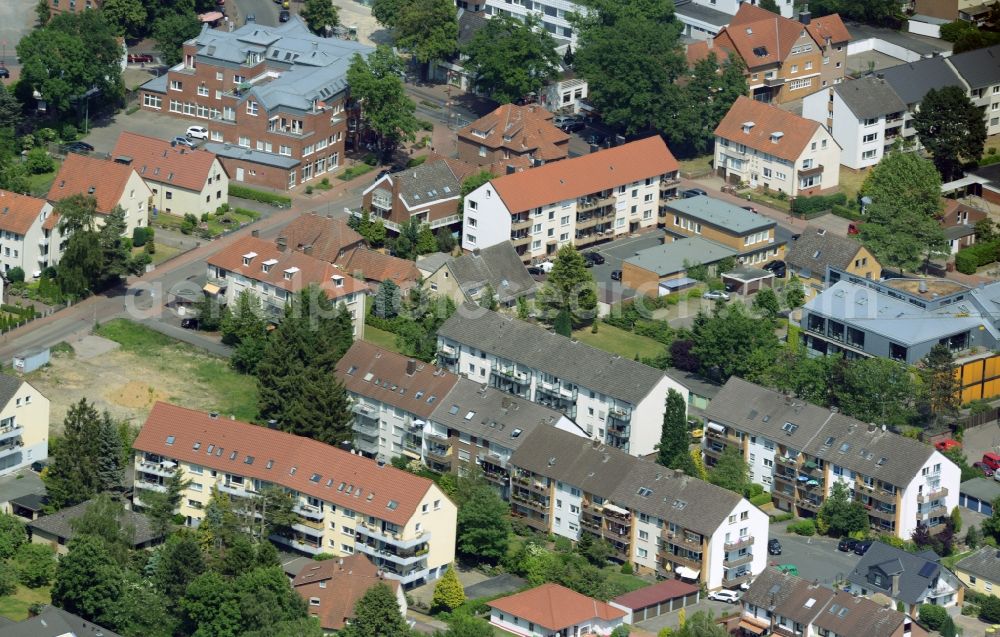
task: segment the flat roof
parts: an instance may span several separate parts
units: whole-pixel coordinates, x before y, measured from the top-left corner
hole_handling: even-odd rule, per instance
[[[227,143],[220,143],[210,142],[203,145],[204,149],[215,154],[220,157],[230,159],[236,159],[284,169],[290,169],[300,164],[299,160],[275,154],[255,150]]]
[[[660,276],[681,272],[694,265],[714,263],[727,257],[732,257],[738,254],[736,250],[702,237],[688,237],[665,243],[636,252],[634,256],[624,259],[624,263],[653,272]]]
[[[724,229],[737,234],[744,234],[755,230],[772,227],[777,224],[774,220],[721,200],[704,195],[694,197],[675,200],[667,204],[667,209],[673,211],[682,213],[697,219],[702,222]]]

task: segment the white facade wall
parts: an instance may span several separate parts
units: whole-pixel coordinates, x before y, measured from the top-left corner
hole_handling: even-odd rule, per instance
[[[773,441],[761,436],[750,436],[748,447],[748,462],[750,469],[749,475],[751,482],[761,484],[766,492],[772,492],[776,450],[776,446]]]
[[[715,150],[715,166],[725,166],[728,175],[735,174],[754,188],[764,185],[772,190],[783,192],[795,197],[801,188],[832,188],[839,184],[840,147],[826,129],[824,116],[821,125],[794,163],[747,146],[738,140],[716,137]],[[804,184],[798,171],[822,164],[824,170],[818,175],[819,183],[811,185]],[[826,95],[822,90],[819,94]]]
[[[582,493],[579,488],[562,482],[556,481],[553,512],[551,527],[552,532],[575,541],[579,538],[580,522],[580,515],[582,504]]]
[[[1000,82],[993,85],[969,91],[968,92],[970,98],[975,105],[983,108],[987,126],[987,135],[994,135],[1000,133]]]
[[[508,632],[525,637],[548,637],[554,634],[547,628],[532,624],[525,620],[491,608],[490,623]],[[609,636],[615,628],[623,623],[624,618],[612,621],[595,620],[586,623],[564,628],[566,632],[561,634],[576,636],[577,635],[590,635]]]
[[[48,456],[48,444],[50,405],[49,400],[27,382],[22,382],[16,393],[6,405],[0,406],[0,476],[9,475],[40,460],[45,460]]]
[[[958,505],[961,480],[961,472],[959,468],[938,451],[934,451],[918,473],[907,485],[895,485],[904,489],[901,497],[897,537],[910,538],[917,525],[918,514],[925,523],[928,517],[927,513],[930,509],[942,505],[946,507],[946,516]],[[921,504],[917,499],[922,493],[934,498]],[[939,497],[930,496],[942,488],[947,490],[947,494]]]
[[[491,15],[509,15],[522,20],[529,14],[538,17],[542,28],[552,35],[564,40],[569,39],[575,50],[577,35],[568,20],[569,14],[583,12],[584,8],[580,5],[566,0],[525,0],[523,4],[498,0],[486,0],[486,14]]]
[[[152,193],[149,188],[137,173],[133,169],[126,184],[121,197],[117,203],[125,210],[126,229],[123,236],[131,238],[133,231],[136,227],[144,227],[148,225],[148,216],[149,212],[147,204]],[[99,215],[98,222],[102,221]]]
[[[656,518],[651,518],[641,513],[632,516],[635,536],[632,543],[632,561],[634,565],[643,567],[655,572],[658,566],[657,557],[659,540],[662,528],[665,523]]]
[[[214,159],[204,182],[199,190],[183,188],[149,179],[145,180],[146,185],[150,188],[153,198],[153,205],[160,213],[164,213],[182,216],[186,213],[194,214],[199,217],[204,213],[214,212],[219,206],[228,202],[228,183],[229,179],[219,160]]]
[[[767,548],[769,528],[769,518],[765,513],[745,499],[741,499],[737,505],[730,513],[726,521],[712,534],[704,562],[708,570],[707,574],[702,573],[702,580],[710,590],[717,589],[723,586],[726,574],[734,575],[742,570],[748,570],[755,576],[766,568],[768,559]],[[727,559],[735,559],[744,554],[752,554],[752,560],[744,565],[728,568],[722,563]],[[725,546],[727,542],[736,542],[748,538],[753,538],[753,543],[747,548],[738,549],[727,553]]]
[[[511,214],[490,183],[486,183],[467,195],[464,201],[464,207],[462,235],[462,249],[468,251],[489,247],[509,240],[511,233]]]
[[[53,228],[47,238],[42,225],[52,212],[52,205],[46,202],[42,207],[38,216],[24,235],[0,229],[0,268],[4,273],[15,267],[21,267],[27,278],[37,277],[45,267],[57,265],[61,254],[60,250],[61,238],[57,228]],[[42,253],[47,247],[47,255]]]

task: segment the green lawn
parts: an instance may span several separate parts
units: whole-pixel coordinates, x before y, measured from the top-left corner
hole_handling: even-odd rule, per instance
[[[679,161],[681,174],[693,174],[697,175],[712,172],[712,163],[714,159],[714,155],[707,155],[699,157]]]
[[[626,358],[633,359],[637,354],[642,357],[650,357],[663,350],[664,345],[653,339],[635,334],[607,324],[601,323],[597,334],[593,334],[590,327],[583,328],[574,332],[574,337],[580,341],[589,345]]]
[[[253,222],[260,215],[254,216],[250,213],[256,214],[253,210],[243,213],[231,210],[222,215],[210,214],[207,222],[199,222],[194,234],[206,233],[213,238],[225,232]],[[180,231],[184,221],[183,215],[160,212],[152,222],[153,226]]]
[[[860,189],[864,181],[868,174],[868,171],[863,172],[851,170],[847,167],[842,165],[840,168],[839,181],[839,185],[842,191],[846,194],[849,201],[855,200]]]
[[[158,265],[179,254],[181,250],[173,246],[166,245],[157,243],[154,254],[152,256],[152,264]],[[133,248],[133,255],[137,255],[143,252],[143,248]]]
[[[959,561],[970,555],[975,551],[970,551],[954,554],[950,556],[941,559],[941,564],[945,566],[950,569],[953,569],[955,564]]]
[[[60,162],[55,159],[55,166],[54,171],[35,175],[28,175],[27,178],[29,186],[29,190],[32,195],[38,197],[45,197],[47,194],[60,166]]]
[[[607,576],[608,582],[615,585],[624,587],[627,593],[646,586],[650,585],[650,582],[634,575],[620,573],[620,566],[608,566],[603,569]]]
[[[27,618],[29,606],[36,603],[47,604],[51,603],[51,587],[43,587],[36,589],[30,589],[19,584],[13,595],[0,597],[0,615],[14,621],[21,621]]]
[[[385,331],[369,325],[365,325],[364,332],[364,340],[389,351],[400,352],[396,344],[396,335],[390,332]]]

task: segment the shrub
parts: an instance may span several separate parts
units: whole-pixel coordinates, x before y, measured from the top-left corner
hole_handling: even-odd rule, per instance
[[[977,243],[969,247],[959,251],[956,255],[955,262],[956,270],[965,274],[974,274],[979,267],[992,263],[997,260],[998,249],[1000,251],[1000,241],[988,241],[990,242]]]
[[[79,138],[79,133],[76,127],[72,124],[65,124],[62,128],[60,134],[61,139],[65,142],[70,142],[75,141]]]
[[[431,122],[426,120],[418,120],[421,129],[425,131],[432,131],[435,125]]]
[[[137,105],[133,105],[126,110],[126,115],[131,115],[138,111],[140,107]]]
[[[816,525],[812,519],[805,519],[791,524],[787,527],[788,531],[803,536],[813,536],[816,532]]]
[[[292,201],[289,196],[258,190],[234,184],[230,184],[228,188],[229,196],[252,200],[267,204],[290,206]]]
[[[1000,598],[992,596],[985,596],[980,601],[980,617],[987,622],[993,624],[1000,623]]]
[[[765,505],[770,502],[772,498],[770,493],[764,492],[750,497],[749,501],[756,506],[761,506]]]
[[[633,574],[633,567],[630,562],[626,561],[621,566],[620,571],[622,574],[631,575]]]
[[[6,278],[9,283],[19,283],[24,282],[25,278],[25,272],[20,266],[16,266],[10,269],[6,274]]]
[[[425,162],[427,158],[426,155],[416,157],[412,158],[407,162],[406,167],[411,168],[419,166]]]
[[[752,497],[760,495],[764,493],[764,489],[762,485],[757,483],[752,483],[749,488],[748,495]]]
[[[305,189],[305,194],[309,195],[313,194],[314,190],[313,186],[311,185],[307,185]]]
[[[136,227],[133,231],[132,241],[134,247],[143,247],[147,240],[146,227]]]
[[[43,147],[36,147],[27,152],[26,167],[29,173],[36,175],[53,171],[55,167],[54,161]]]
[[[845,205],[847,201],[845,193],[836,193],[831,195],[820,195],[805,197],[798,197],[794,199],[791,205],[791,209],[792,213],[807,219],[818,216],[829,210],[835,205]]]
[[[834,215],[851,220],[860,220],[863,218],[859,211],[850,207],[836,204],[831,207],[831,211]]]
[[[794,516],[794,514],[790,512],[782,512],[771,514],[770,519],[770,523],[777,523],[786,521],[791,520]]]
[[[372,153],[367,153],[363,159],[363,163],[364,163],[370,166],[374,166],[378,164],[378,161],[376,155]]]
[[[947,615],[947,611],[943,607],[931,604],[921,604],[918,610],[918,619],[919,623],[929,630],[935,631],[939,629],[944,622]]]
[[[29,588],[37,588],[48,585],[54,577],[56,568],[56,557],[54,551],[47,545],[29,543],[21,546],[14,558],[14,563],[17,570],[19,581]]]
[[[210,219],[210,213],[205,212],[207,213],[203,213],[200,217],[200,221],[204,223],[207,223]]]

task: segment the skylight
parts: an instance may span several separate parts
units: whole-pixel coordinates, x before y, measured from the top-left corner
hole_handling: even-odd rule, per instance
[[[460,408],[457,404],[453,404],[449,410],[449,414],[453,415],[457,414]]]
[[[313,473],[310,478],[310,481],[314,483],[318,483],[321,479],[321,475],[317,473]]]
[[[398,502],[394,500],[390,500],[387,505],[387,508],[391,510],[396,510],[398,507]]]
[[[207,454],[210,455],[213,453],[215,446],[214,444],[210,444],[207,448]]]
[[[168,435],[166,439],[166,444],[169,445],[173,445],[175,441],[175,436],[173,435]]]
[[[272,468],[274,464],[274,460],[270,458],[266,464],[266,469],[270,469]]]
[[[653,493],[651,489],[644,487],[640,487],[637,492],[637,494],[643,497],[649,497]]]
[[[234,450],[235,451],[232,451],[229,457],[230,460],[235,460],[238,454],[238,452]]]
[[[255,459],[255,457],[249,455],[245,457],[244,462],[244,463],[248,465],[252,465]]]
[[[830,446],[834,443],[835,439],[835,437],[831,436],[826,439],[826,440],[824,444],[826,446]]]
[[[846,442],[844,442],[840,447],[839,451],[842,453],[845,453],[850,450],[850,444]]]
[[[199,442],[195,442],[192,449],[196,451],[200,449],[201,445],[201,443]]]
[[[790,434],[795,432],[798,428],[798,425],[788,422],[783,425],[782,429]]]
[[[470,411],[468,412],[467,412],[464,418],[466,420],[471,420],[475,415],[475,411]]]

